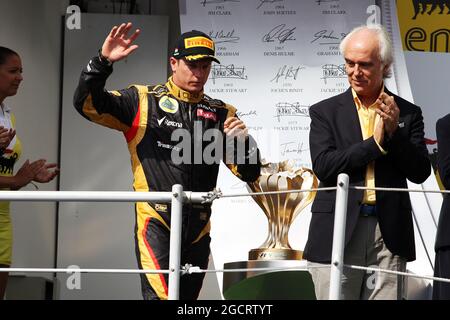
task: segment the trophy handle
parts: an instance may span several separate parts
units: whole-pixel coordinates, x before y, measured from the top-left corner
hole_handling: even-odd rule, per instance
[[[278,200],[278,204],[276,213],[278,220],[277,218],[276,224],[277,234],[275,246],[284,248],[289,246],[287,242],[287,238],[285,235],[290,226],[291,218],[291,211],[286,209],[286,202],[289,197],[289,193],[281,193],[277,195]],[[277,175],[278,179],[277,184],[278,185],[274,187],[279,191],[288,191],[290,186],[289,177]]]
[[[269,207],[263,195],[255,195],[251,197],[256,197],[257,201],[255,201],[263,211],[268,218],[269,218]],[[260,186],[261,181],[259,180],[266,178],[262,176],[260,176],[257,181],[251,183],[247,183],[247,190],[250,192],[258,193],[262,192],[262,190]]]
[[[279,213],[280,203],[280,199],[279,194],[268,194],[267,197],[271,211],[270,210],[271,216],[269,220],[269,223],[271,227],[271,241],[268,246],[270,248],[277,246],[277,239],[279,239],[280,233],[280,227],[281,219]],[[272,174],[268,176],[268,177],[266,186],[261,185],[262,189],[270,192],[273,191],[279,191],[278,186],[280,176],[277,174]]]
[[[290,227],[292,223],[295,219],[298,214],[297,208],[297,204],[302,200],[303,194],[299,192],[290,192],[287,196],[285,203],[284,210],[286,219],[283,225],[283,229],[281,238],[283,244],[282,248],[291,248],[288,237]],[[301,184],[302,179],[300,176],[296,176],[293,178],[287,178],[288,184],[288,190],[294,190],[301,189]]]
[[[316,189],[318,186],[318,181],[312,170],[305,168],[301,168],[295,172],[298,176],[302,177],[302,181],[301,185],[298,189]],[[295,217],[308,205],[313,201],[317,192],[315,191],[310,191],[312,192],[303,192],[302,200],[298,203],[295,209]],[[304,195],[306,193],[306,197]]]
[[[271,218],[271,206],[268,201],[264,195],[256,195],[256,201],[259,206],[265,214],[268,220],[268,234],[261,247],[268,247],[272,242],[272,226],[270,222],[274,218]],[[262,192],[267,185],[267,181],[269,177],[268,175],[261,175],[256,182],[246,184],[248,189],[249,188],[254,192]]]

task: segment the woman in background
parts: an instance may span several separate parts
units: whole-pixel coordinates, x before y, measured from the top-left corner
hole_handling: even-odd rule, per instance
[[[0,189],[5,190],[17,190],[33,181],[44,183],[48,182],[55,178],[59,171],[56,164],[52,163],[46,163],[46,159],[41,159],[31,162],[27,160],[14,175],[14,166],[21,154],[21,144],[15,132],[15,118],[9,106],[4,103],[5,98],[16,95],[20,84],[23,79],[22,74],[22,65],[20,57],[17,53],[8,48],[0,46]],[[5,201],[0,201],[0,268],[7,268],[11,265],[12,247],[12,229],[10,213],[10,203]],[[5,292],[8,274],[7,272],[0,272],[0,300],[2,300]]]

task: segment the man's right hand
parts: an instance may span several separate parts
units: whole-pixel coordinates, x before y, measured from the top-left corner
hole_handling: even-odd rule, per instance
[[[374,139],[375,139],[379,146],[382,146],[384,141],[385,128],[384,127],[384,122],[383,118],[380,117],[378,120],[379,120],[376,124],[373,135]]]
[[[140,33],[140,29],[136,29],[134,33],[129,37],[127,37],[128,32],[132,27],[132,22],[123,23],[119,26],[114,26],[102,45],[101,53],[103,57],[107,59],[111,62],[115,62],[121,60],[125,58],[138,48],[138,45],[133,44],[133,43]]]

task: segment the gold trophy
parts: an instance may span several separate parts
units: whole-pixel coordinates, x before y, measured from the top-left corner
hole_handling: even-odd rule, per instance
[[[277,194],[254,195],[253,198],[265,213],[268,219],[268,236],[262,245],[256,249],[252,249],[249,253],[249,260],[302,260],[302,251],[292,249],[289,243],[288,238],[289,229],[292,223],[298,215],[314,198],[316,192],[308,191],[306,192],[283,193]],[[247,184],[248,189],[254,192],[287,191],[290,190],[304,190],[317,188],[318,184],[317,179],[311,170],[306,168],[294,168],[288,160],[278,163],[263,163],[261,170],[261,174],[258,180],[252,183]]]

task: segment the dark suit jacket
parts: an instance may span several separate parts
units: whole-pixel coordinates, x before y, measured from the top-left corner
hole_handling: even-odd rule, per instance
[[[448,115],[438,120],[436,126],[436,132],[438,143],[438,150],[437,165],[440,177],[446,190],[450,190],[450,113]],[[450,246],[450,194],[445,194],[441,209],[435,246],[436,251],[444,247]]]
[[[375,160],[375,187],[407,188],[407,179],[415,183],[422,183],[430,174],[431,168],[424,140],[424,127],[421,108],[395,95],[395,100],[400,110],[399,127],[391,138],[386,137],[382,147],[388,152],[384,156],[373,137],[363,141],[360,123],[350,87],[346,92],[311,106],[310,111],[311,122],[310,139],[310,147],[313,169],[320,181],[319,187],[327,187],[336,186],[338,173],[348,173],[351,186],[365,186],[366,165]],[[415,259],[414,235],[409,194],[405,192],[396,192],[376,191],[376,206],[379,224],[385,244],[391,252],[411,261]],[[316,196],[311,209],[312,213],[308,239],[304,252],[306,260],[317,262],[330,263],[331,257],[336,191],[319,191]],[[356,225],[363,196],[363,190],[349,190],[345,242],[347,244]],[[386,94],[393,94],[385,89]]]

